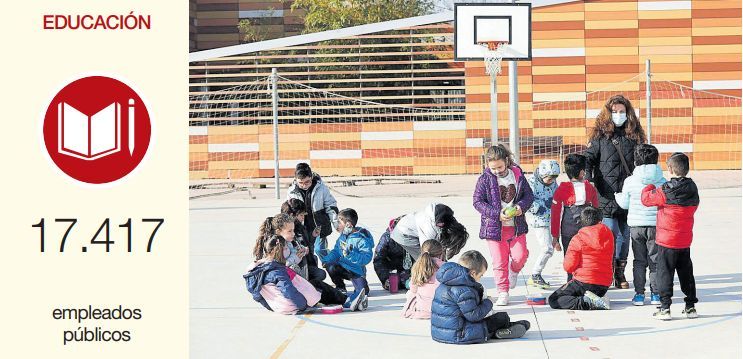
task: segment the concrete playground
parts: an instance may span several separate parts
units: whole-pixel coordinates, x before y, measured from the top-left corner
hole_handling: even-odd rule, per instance
[[[511,305],[502,308],[515,320],[525,319],[531,322],[531,330],[521,339],[465,346],[439,344],[430,339],[430,322],[401,318],[400,311],[405,299],[403,292],[393,295],[383,291],[371,265],[367,266],[371,290],[368,310],[364,312],[346,312],[336,315],[310,314],[286,316],[269,312],[251,298],[241,277],[249,262],[260,221],[278,212],[281,201],[273,198],[273,189],[266,188],[198,198],[190,200],[190,358],[477,358],[494,357],[515,358],[741,358],[741,171],[704,171],[691,174],[700,187],[701,204],[696,216],[692,255],[699,299],[697,306],[700,317],[694,320],[682,318],[683,296],[676,281],[672,309],[673,321],[661,322],[651,318],[654,306],[635,307],[631,303],[632,289],[609,291],[612,307],[611,311],[562,311],[543,306],[527,306],[524,297],[536,290],[525,283],[539,248],[531,233],[527,237],[530,257],[515,289],[511,291]],[[473,208],[471,195],[477,176],[447,176],[438,184],[402,184],[343,187],[332,185],[340,208],[352,207],[358,211],[361,225],[370,229],[377,241],[390,218],[415,211],[434,201],[446,203],[454,209],[456,217],[468,228],[471,236],[465,248],[479,250],[489,259],[487,247],[478,237],[479,215]],[[553,283],[553,291],[564,279],[562,252],[556,252],[544,272],[545,279]],[[491,270],[481,281],[492,297],[496,294]],[[632,251],[626,274],[631,278]]]

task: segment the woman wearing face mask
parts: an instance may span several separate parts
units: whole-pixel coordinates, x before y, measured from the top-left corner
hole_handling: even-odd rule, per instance
[[[533,193],[522,170],[514,161],[510,150],[503,145],[499,144],[488,149],[485,154],[487,166],[477,182],[473,197],[473,206],[481,215],[480,237],[486,241],[490,251],[493,263],[494,278],[498,294],[495,304],[501,306],[509,305],[509,289],[515,289],[519,271],[524,267],[529,254],[526,244],[526,235],[528,227],[524,214],[533,204]]]
[[[586,153],[587,165],[585,178],[593,183],[597,190],[599,198],[599,207],[603,215],[603,223],[611,229],[615,239],[614,286],[618,288],[629,288],[624,274],[624,270],[626,266],[630,240],[629,228],[627,224],[627,211],[620,208],[615,200],[614,193],[621,192],[624,180],[631,175],[634,169],[634,152],[635,146],[646,142],[646,136],[632,105],[628,99],[621,95],[615,95],[608,100],[597,117],[594,128],[590,132]]]

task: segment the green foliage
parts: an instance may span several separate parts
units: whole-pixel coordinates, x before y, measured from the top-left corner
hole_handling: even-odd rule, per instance
[[[434,0],[295,0],[292,6],[292,10],[302,9],[306,11],[304,21],[306,33],[310,33],[391,20],[430,14],[434,8]]]

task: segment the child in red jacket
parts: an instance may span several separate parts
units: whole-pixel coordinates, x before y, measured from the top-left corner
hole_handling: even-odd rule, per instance
[[[657,283],[661,304],[658,311],[653,314],[654,318],[661,320],[671,320],[670,307],[672,301],[674,272],[678,274],[681,289],[685,296],[685,309],[681,312],[688,318],[698,318],[695,305],[698,301],[693,273],[693,267],[690,255],[690,246],[692,241],[694,216],[699,204],[698,190],[693,180],[686,177],[689,170],[689,159],[685,154],[677,152],[671,155],[667,161],[667,165],[672,178],[658,189],[652,184],[645,187],[642,192],[641,199],[643,206],[658,206],[657,220],[656,241],[658,248],[657,259]]]
[[[564,266],[565,271],[572,274],[574,278],[549,296],[549,305],[554,309],[592,310],[609,309],[609,302],[603,298],[612,282],[613,270],[614,237],[610,229],[602,223],[602,214],[598,209],[588,206],[581,211],[581,221],[584,226],[572,239],[566,251]]]
[[[580,221],[581,211],[588,206],[598,207],[598,197],[596,189],[589,182],[584,180],[586,164],[586,157],[579,154],[571,154],[565,157],[564,165],[566,173],[571,181],[567,182],[562,182],[554,193],[553,200],[551,207],[551,234],[553,238],[553,245],[559,252],[563,248],[567,249],[571,240],[582,226]],[[572,274],[568,272],[567,281],[572,280]],[[562,248],[557,240],[559,235],[562,243]]]

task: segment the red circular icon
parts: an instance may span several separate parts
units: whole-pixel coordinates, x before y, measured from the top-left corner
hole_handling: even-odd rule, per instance
[[[101,184],[115,181],[127,175],[138,166],[148,149],[151,133],[150,119],[146,106],[138,94],[127,85],[115,79],[102,76],[92,76],[79,79],[67,85],[55,95],[46,111],[43,127],[45,146],[53,162],[66,174],[79,181],[92,184]]]

